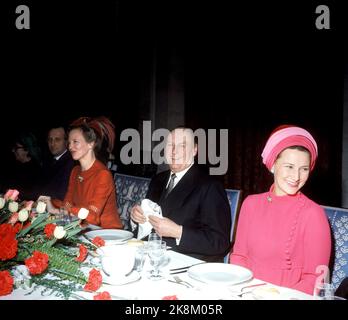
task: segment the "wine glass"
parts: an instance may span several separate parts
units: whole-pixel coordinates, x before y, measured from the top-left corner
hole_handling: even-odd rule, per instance
[[[314,299],[319,300],[333,300],[334,294],[334,289],[333,285],[329,283],[319,282],[315,284],[314,290],[314,294],[313,292]]]
[[[159,280],[163,278],[163,276],[160,272],[159,270],[161,262],[162,259],[165,254],[166,250],[166,243],[165,241],[157,240],[153,240],[148,243],[148,253],[150,260],[151,264],[153,265],[153,269],[150,271],[149,278],[151,280]]]

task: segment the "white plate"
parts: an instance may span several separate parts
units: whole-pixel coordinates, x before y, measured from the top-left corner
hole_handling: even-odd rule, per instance
[[[252,279],[253,275],[252,271],[243,267],[235,265],[222,263],[207,263],[194,266],[188,269],[188,275],[192,278],[199,281],[210,284],[233,285],[241,283]]]
[[[92,241],[97,236],[105,240],[105,245],[120,244],[124,243],[128,240],[133,238],[135,236],[130,231],[114,229],[103,229],[99,230],[95,230],[91,231],[85,233],[85,236]]]
[[[116,277],[111,277],[107,276],[103,270],[101,270],[102,277],[103,279],[103,283],[111,285],[122,285],[137,281],[138,280],[141,278],[141,274],[136,271],[132,271],[128,276]]]

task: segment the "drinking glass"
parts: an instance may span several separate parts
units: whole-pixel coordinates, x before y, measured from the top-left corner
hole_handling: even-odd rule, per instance
[[[56,214],[56,218],[58,221],[57,220],[57,225],[64,225],[62,226],[69,224],[71,222],[71,218],[69,213],[67,209],[65,207],[61,207],[58,214]]]
[[[163,276],[160,272],[159,270],[162,258],[164,257],[166,250],[166,242],[164,241],[159,240],[155,240],[148,243],[148,253],[150,260],[152,266],[153,264],[153,269],[151,270],[149,275],[149,279],[154,280],[159,280],[163,278]]]
[[[147,251],[147,245],[144,245],[136,247],[135,252],[135,270],[140,273],[143,269],[144,263],[146,259]]]
[[[314,294],[313,292],[314,299],[319,300],[333,300],[334,296],[334,289],[333,284],[320,282],[321,283],[317,283],[314,288]]]
[[[158,233],[153,232],[149,234],[148,238],[147,242],[148,240],[148,244],[149,243],[153,241],[161,241],[162,239],[162,237],[157,234]]]

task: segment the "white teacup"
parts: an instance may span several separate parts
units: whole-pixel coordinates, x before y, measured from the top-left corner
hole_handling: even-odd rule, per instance
[[[102,268],[105,273],[109,276],[113,278],[121,278],[129,274],[132,270],[134,265],[135,259],[135,249],[127,246],[121,246],[118,245],[114,246],[103,247],[101,251],[102,251],[101,258]]]

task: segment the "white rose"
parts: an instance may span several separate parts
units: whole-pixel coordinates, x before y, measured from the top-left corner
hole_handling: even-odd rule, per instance
[[[38,201],[36,208],[36,212],[40,214],[44,213],[46,209],[46,203],[45,203],[42,201]]]
[[[89,213],[89,210],[85,209],[86,208],[81,208],[78,213],[78,218],[82,220],[86,219]]]
[[[4,198],[0,197],[0,209],[2,209],[5,205],[6,202]]]
[[[66,235],[66,231],[65,231],[63,226],[56,226],[54,230],[54,237],[58,239],[61,239]]]
[[[21,222],[23,222],[27,220],[29,216],[29,214],[28,210],[24,209],[21,209],[18,214],[18,220]]]
[[[18,211],[18,203],[14,201],[11,201],[9,204],[9,211],[13,213]]]

